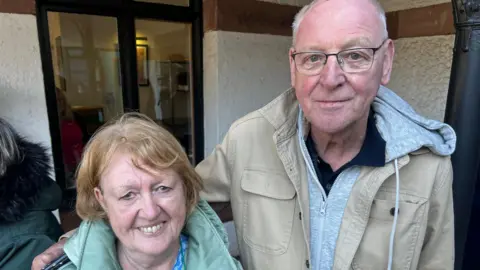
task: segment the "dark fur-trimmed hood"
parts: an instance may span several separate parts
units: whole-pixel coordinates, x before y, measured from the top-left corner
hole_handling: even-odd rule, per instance
[[[60,190],[54,181],[50,178],[49,173],[51,168],[50,161],[45,148],[39,144],[29,142],[23,138],[17,136],[17,141],[21,155],[21,160],[17,163],[9,166],[4,177],[0,178],[0,222],[12,222],[20,220],[27,211],[32,210],[52,210],[57,209],[61,198]]]

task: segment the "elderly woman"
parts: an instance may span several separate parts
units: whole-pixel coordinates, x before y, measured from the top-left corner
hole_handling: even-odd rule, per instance
[[[44,251],[58,239],[63,232],[56,218],[51,212],[59,207],[61,200],[61,191],[49,174],[51,169],[46,149],[39,144],[31,142],[20,136],[8,122],[0,118],[0,244],[0,269],[30,269],[30,265],[34,257]]]
[[[199,192],[202,188],[202,181],[195,172],[181,146],[171,134],[143,115],[130,113],[104,126],[98,131],[87,145],[77,173],[77,213],[84,220],[73,236],[69,238],[63,249],[71,262],[60,269],[213,269],[218,270],[241,269],[240,264],[229,255],[226,233],[220,220],[206,202],[199,200]]]

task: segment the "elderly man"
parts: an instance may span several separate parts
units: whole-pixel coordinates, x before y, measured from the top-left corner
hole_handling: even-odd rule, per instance
[[[394,53],[394,45],[387,35],[385,13],[375,0],[317,0],[302,9],[296,17],[293,27],[293,45],[289,52],[292,88],[264,107],[244,117],[233,124],[222,143],[196,168],[205,181],[204,198],[212,202],[231,202],[242,262],[246,269],[370,269],[453,269],[454,251],[452,192],[452,169],[449,155],[454,151],[456,138],[453,130],[445,124],[419,116],[407,103],[383,86],[389,81]]]
[[[389,82],[394,54],[394,45],[387,35],[385,13],[375,0],[318,0],[303,8],[296,17],[293,27],[293,45],[289,52],[292,88],[264,107],[235,122],[231,127],[223,142],[196,170],[204,177],[206,188],[204,197],[211,201],[231,201],[243,265],[248,269],[453,269],[454,255],[452,191],[452,170],[449,156],[454,150],[456,138],[450,126],[418,116],[408,104],[383,86]]]

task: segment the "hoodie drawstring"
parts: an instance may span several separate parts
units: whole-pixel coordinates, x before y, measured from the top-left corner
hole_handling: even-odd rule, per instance
[[[396,191],[395,200],[394,217],[390,238],[389,250],[388,265],[388,270],[392,270],[393,258],[393,250],[395,238],[395,234],[397,222],[399,207],[400,185],[400,179],[398,165],[398,160],[396,159],[395,158],[394,163],[396,179]]]

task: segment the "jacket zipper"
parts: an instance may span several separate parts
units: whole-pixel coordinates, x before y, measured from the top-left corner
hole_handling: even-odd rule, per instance
[[[324,189],[320,184],[317,176],[313,167],[312,161],[306,147],[305,143],[302,138],[302,134],[299,133],[299,138],[300,148],[302,152],[302,156],[303,156],[307,166],[308,175],[310,175],[317,186],[320,189],[322,197],[322,205],[320,211],[320,217],[319,224],[320,234],[318,237],[319,252],[321,252],[323,245],[324,223],[326,216],[327,201],[327,197],[326,193]],[[313,262],[309,265],[320,266],[321,255],[317,253],[316,259],[317,257],[317,262]],[[310,239],[307,239],[309,246],[310,244]]]

